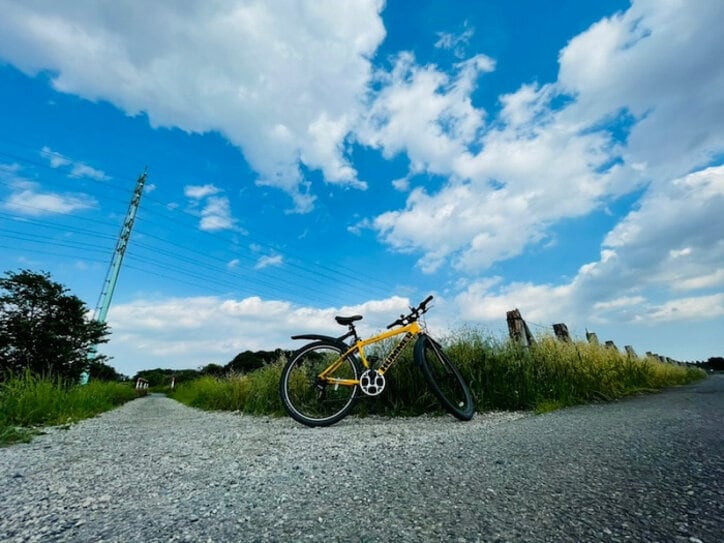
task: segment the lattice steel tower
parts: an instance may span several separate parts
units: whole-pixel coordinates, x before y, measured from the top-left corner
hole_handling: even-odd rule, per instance
[[[126,250],[140,202],[144,186],[147,176],[145,169],[138,179],[136,185],[116,246],[111,263],[106,276],[94,313],[94,319],[100,322],[105,322],[117,281],[124,255]]]

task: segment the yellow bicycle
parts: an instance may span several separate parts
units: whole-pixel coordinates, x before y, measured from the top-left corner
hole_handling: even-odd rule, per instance
[[[296,335],[291,338],[315,340],[299,349],[284,366],[280,382],[280,393],[283,405],[291,417],[307,426],[326,426],[336,423],[349,413],[360,393],[374,397],[382,393],[386,383],[385,375],[395,363],[404,349],[415,337],[414,357],[432,392],[446,410],[460,420],[470,420],[474,412],[474,402],[468,386],[458,369],[447,357],[438,343],[428,335],[419,322],[420,317],[428,310],[427,306],[433,297],[429,297],[388,326],[388,330],[367,339],[360,339],[354,325],[363,316],[335,317],[336,323],[348,327],[348,332],[340,337],[334,337],[315,334]],[[378,365],[373,357],[366,357],[364,347],[398,335],[404,335],[396,346]]]

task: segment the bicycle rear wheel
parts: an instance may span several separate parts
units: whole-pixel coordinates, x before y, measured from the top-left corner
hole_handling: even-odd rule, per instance
[[[424,333],[415,343],[414,355],[431,390],[446,410],[458,419],[465,421],[470,420],[474,413],[474,404],[472,395],[467,384],[457,368],[444,353],[440,345]]]
[[[350,356],[340,359],[344,351],[341,347],[333,343],[321,341],[308,344],[296,352],[283,368],[280,383],[280,394],[284,407],[291,417],[299,422],[308,426],[327,426],[337,422],[347,415],[353,406],[358,394],[358,385],[336,384],[323,381],[319,375],[339,359],[338,367],[328,375],[328,378],[359,381],[359,371],[356,361]]]

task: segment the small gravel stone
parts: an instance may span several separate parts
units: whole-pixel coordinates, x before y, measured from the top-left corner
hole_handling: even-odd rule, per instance
[[[716,375],[698,384],[613,403],[583,406],[538,416],[527,413],[482,413],[466,424],[447,416],[390,419],[349,417],[333,427],[309,429],[287,418],[254,417],[236,413],[203,412],[154,394],[63,430],[51,429],[31,442],[0,449],[0,542],[21,542],[318,541],[432,541],[485,542],[674,541],[709,543],[724,541],[724,436],[724,376]]]

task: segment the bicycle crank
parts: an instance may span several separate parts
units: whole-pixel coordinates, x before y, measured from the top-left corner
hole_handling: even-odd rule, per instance
[[[377,396],[384,390],[386,382],[385,377],[378,372],[378,370],[368,369],[361,374],[359,385],[363,393],[369,396]]]

